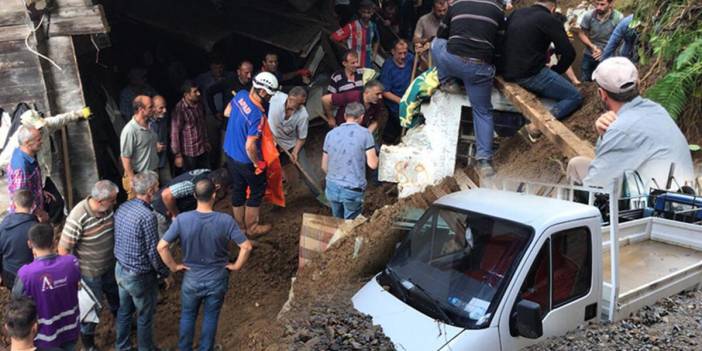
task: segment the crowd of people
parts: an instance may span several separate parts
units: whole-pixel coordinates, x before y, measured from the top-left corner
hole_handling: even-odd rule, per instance
[[[580,81],[569,70],[576,57],[571,40],[556,12],[558,0],[539,0],[532,6],[512,11],[512,2],[433,0],[430,12],[420,17],[414,30],[405,36],[397,19],[405,5],[384,1],[380,9],[373,1],[362,0],[354,10],[350,1],[336,1],[340,19],[349,18],[330,38],[344,46],[340,70],[331,75],[329,85],[321,99],[328,127],[322,150],[321,164],[313,164],[305,143],[309,134],[308,91],[303,84],[281,91],[282,82],[300,80],[309,82],[310,71],[303,69],[281,74],[275,52],[264,55],[257,73],[251,60],[242,60],[234,72],[227,72],[222,59],[213,56],[208,71],[182,83],[179,99],[168,112],[169,102],[146,82],[144,70],[133,69],[120,96],[120,112],[129,120],[120,134],[120,154],[123,173],[121,188],[110,180],[98,180],[87,197],[74,206],[64,220],[62,202],[47,187],[52,162],[47,138],[54,129],[90,117],[90,109],[44,118],[31,109],[22,115],[21,125],[2,154],[11,200],[9,212],[0,225],[1,284],[12,291],[13,298],[6,308],[3,322],[12,342],[11,349],[74,350],[79,340],[84,350],[96,350],[96,322],[84,318],[85,309],[96,309],[105,302],[115,319],[116,350],[157,350],[153,332],[159,289],[174,286],[173,274],[183,271],[178,349],[192,350],[199,306],[204,306],[198,349],[217,350],[215,338],[219,313],[229,286],[229,272],[241,270],[253,250],[252,240],[271,231],[271,225],[262,222],[260,209],[265,197],[281,191],[282,178],[273,176],[283,169],[286,178],[294,175],[290,164],[297,166],[304,175],[320,170],[326,174],[324,192],[307,177],[303,177],[314,196],[325,195],[334,216],[351,220],[362,212],[364,195],[369,183],[377,182],[379,145],[397,142],[401,134],[398,106],[416,72],[436,66],[444,90],[460,81],[470,102],[477,142],[476,163],[480,176],[493,176],[493,128],[491,97],[496,72],[539,96],[556,100],[550,111],[558,120],[570,116],[584,101],[577,84],[593,80],[607,112],[597,119],[596,129],[601,136],[594,159],[574,158],[568,166],[568,176],[577,183],[600,183],[629,169],[639,170],[645,180],[662,181],[669,168],[663,164],[675,161],[680,179],[692,179],[692,165],[686,140],[663,107],[639,96],[635,55],[636,31],[630,18],[613,9],[614,0],[593,0],[595,8],[583,18],[577,38],[586,46]],[[376,20],[395,28],[397,36],[379,73],[372,69],[380,40]],[[538,130],[528,125],[523,130],[530,140],[538,139]],[[178,244],[182,253],[179,263],[171,251]],[[230,261],[232,245],[238,245],[238,256]],[[118,205],[119,192],[126,192],[127,201]],[[136,347],[130,336],[136,324]],[[357,9],[357,19],[349,15]]]

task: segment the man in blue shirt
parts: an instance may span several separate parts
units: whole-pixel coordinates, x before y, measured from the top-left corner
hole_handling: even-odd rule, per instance
[[[410,83],[411,79],[414,57],[408,50],[408,43],[403,39],[399,39],[394,42],[392,52],[392,59],[384,62],[381,72],[380,79],[385,88],[383,95],[385,102],[389,112],[389,119],[383,134],[384,139],[389,142],[395,142],[400,135],[401,129],[399,119],[399,103]]]
[[[638,60],[636,47],[636,43],[638,39],[638,33],[634,25],[631,24],[633,19],[633,14],[622,19],[622,21],[616,26],[603,51],[602,58],[604,60],[613,56],[621,56],[626,57],[634,63],[637,63]],[[618,50],[619,55],[614,54],[620,46],[622,47]]]
[[[216,185],[210,180],[205,178],[195,183],[195,197],[197,201],[197,208],[193,211],[184,212],[177,217],[158,245],[158,251],[164,262],[172,272],[184,271],[181,292],[181,314],[178,346],[181,351],[192,351],[195,325],[200,304],[204,305],[204,311],[199,344],[199,350],[206,351],[213,349],[219,315],[229,284],[229,271],[239,271],[247,260],[252,249],[252,244],[241,231],[230,215],[213,211],[217,189]],[[170,251],[169,245],[179,240],[183,254],[183,263],[177,264]],[[228,262],[230,241],[236,243],[240,248],[236,262]]]
[[[322,170],[327,173],[325,194],[331,204],[333,216],[339,218],[354,219],[361,213],[364,193],[367,183],[365,175],[365,165],[375,170],[378,166],[378,159],[372,134],[365,128],[361,126],[365,111],[364,107],[361,103],[355,102],[347,105],[345,111],[345,118],[346,122],[330,131],[326,136],[323,147]]]
[[[158,280],[169,275],[168,268],[163,264],[156,250],[158,241],[157,220],[150,205],[154,194],[158,191],[158,175],[152,171],[145,171],[135,175],[132,180],[132,188],[137,197],[121,205],[114,215],[115,246],[114,250],[116,260],[115,275],[119,289],[120,306],[117,314],[116,331],[116,351],[131,350],[130,336],[132,325],[132,316],[136,310],[137,318],[137,341],[139,350],[154,350],[153,333],[153,318],[156,308],[158,289]],[[167,288],[172,284],[172,280],[166,280]]]
[[[261,72],[253,79],[253,88],[249,91],[240,91],[232,100],[225,111],[225,116],[229,116],[223,148],[226,155],[227,168],[232,179],[232,205],[235,218],[240,227],[245,228],[246,233],[250,236],[256,236],[265,234],[271,230],[271,226],[259,223],[260,206],[266,189],[266,164],[262,157],[261,148],[262,126],[264,115],[266,111],[265,107],[279,87],[277,78],[271,72]],[[247,199],[247,187],[249,192]]]

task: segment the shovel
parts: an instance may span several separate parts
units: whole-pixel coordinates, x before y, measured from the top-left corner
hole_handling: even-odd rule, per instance
[[[316,200],[322,204],[327,207],[331,207],[330,204],[326,198],[324,191],[318,187],[317,183],[314,180],[292,156],[289,151],[281,147],[281,148],[291,161],[297,168],[303,176],[307,179],[309,183],[319,195],[317,195]]]

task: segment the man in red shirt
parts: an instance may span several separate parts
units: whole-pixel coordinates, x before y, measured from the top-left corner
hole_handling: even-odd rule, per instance
[[[207,136],[206,119],[204,107],[200,100],[200,92],[196,84],[192,81],[186,79],[181,88],[183,97],[176,105],[171,116],[171,147],[174,157],[174,162],[176,167],[184,171],[209,167],[209,162],[207,154],[210,150],[210,146]]]
[[[383,103],[383,93],[384,89],[383,84],[376,80],[372,80],[366,84],[362,91],[354,90],[332,94],[327,94],[322,97],[322,103],[327,115],[327,119],[330,129],[345,123],[345,108],[349,103],[358,102],[364,104],[365,110],[362,126],[367,128],[372,133],[377,144],[379,144],[380,137],[388,116],[388,112]],[[331,113],[333,106],[337,107],[336,116]]]
[[[349,22],[331,35],[331,39],[335,42],[341,43],[345,42],[345,46],[349,49],[357,52],[360,60],[360,67],[372,68],[373,58],[377,52],[379,44],[379,32],[376,23],[370,20],[374,14],[375,4],[369,0],[362,0],[360,4],[359,13],[359,19]]]

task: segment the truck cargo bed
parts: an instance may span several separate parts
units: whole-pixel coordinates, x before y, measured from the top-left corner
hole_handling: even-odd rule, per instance
[[[620,248],[619,255],[619,285],[615,316],[615,320],[620,320],[644,306],[652,304],[659,300],[684,290],[696,287],[702,282],[702,226],[653,217],[649,217],[622,224],[618,235]],[[607,316],[611,297],[611,259],[608,253],[611,247],[609,240],[603,240],[602,270],[603,284],[603,296],[602,313]],[[603,234],[608,232],[603,228]]]

